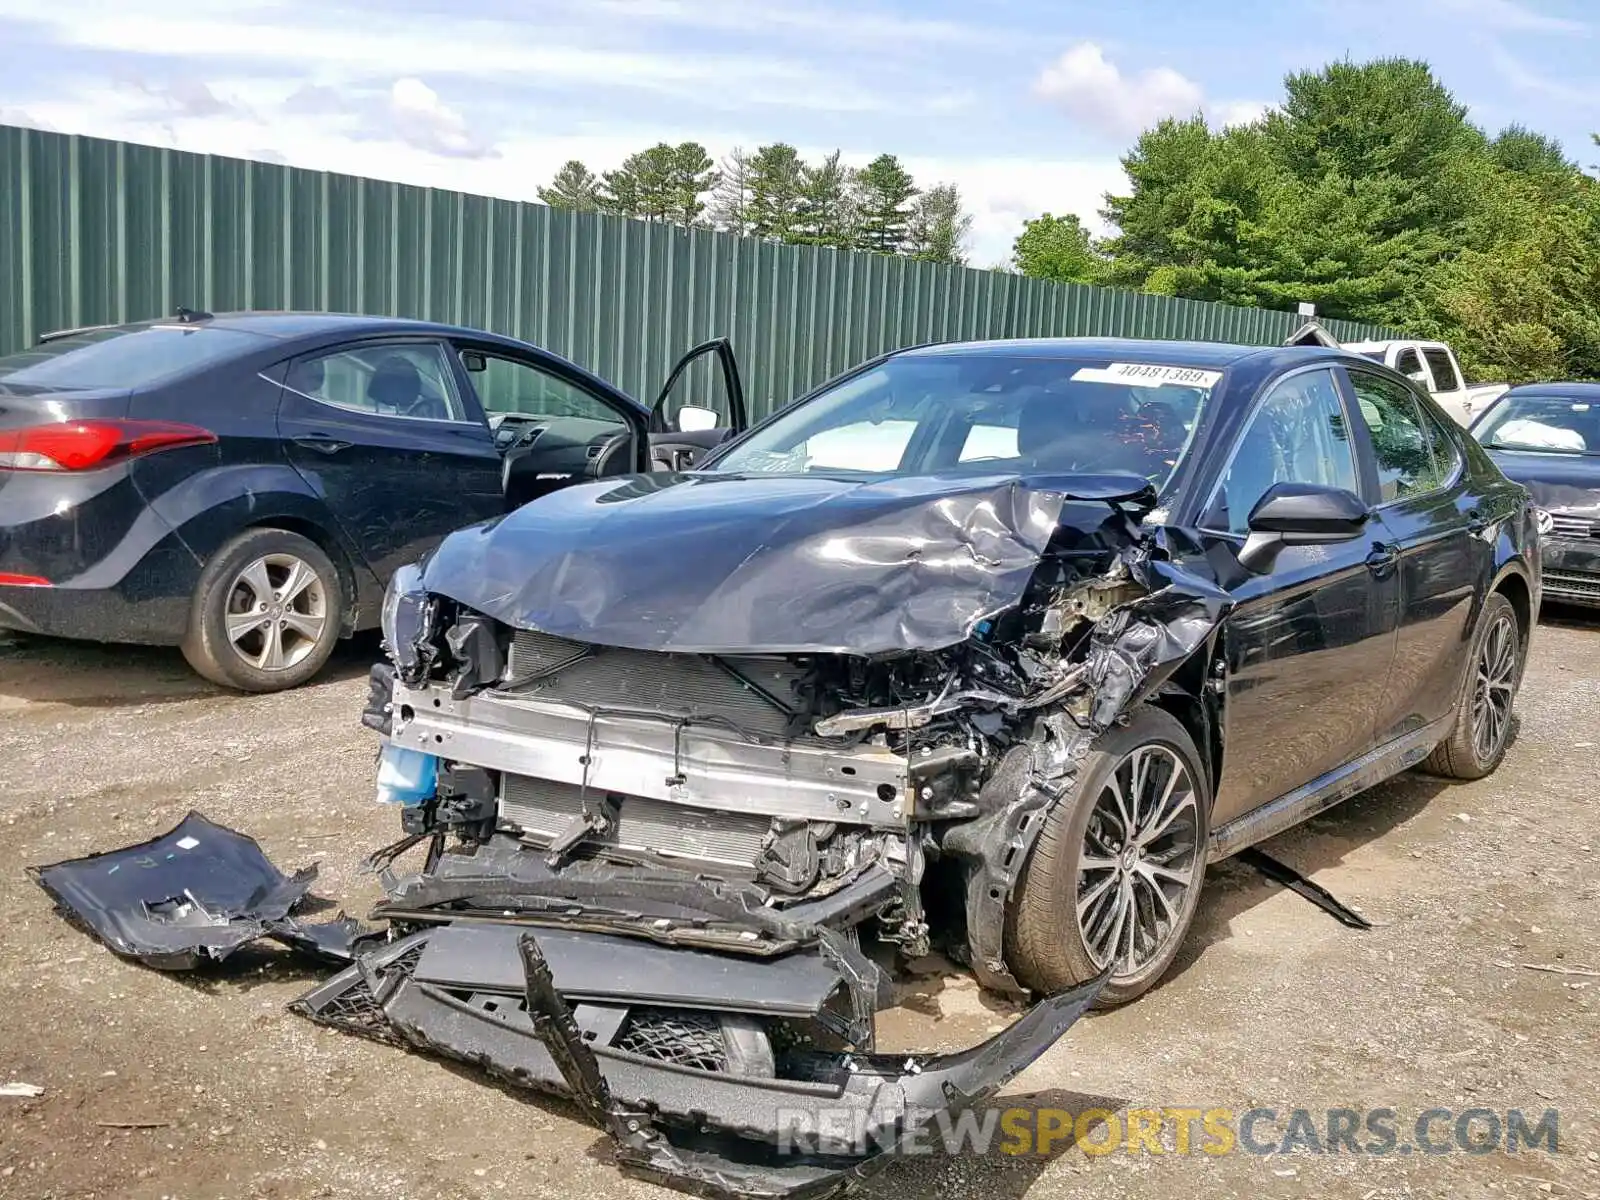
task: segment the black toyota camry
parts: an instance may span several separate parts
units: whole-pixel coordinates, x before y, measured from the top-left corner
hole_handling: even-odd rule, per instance
[[[738,375],[725,339],[695,347],[671,371],[657,406],[689,394],[703,402],[685,409],[693,428],[678,432],[614,386],[553,353],[492,333],[419,321],[322,314],[204,314],[182,309],[175,319],[51,334],[26,351],[0,358],[0,628],[115,642],[181,645],[193,667],[216,682],[256,692],[295,686],[316,674],[340,635],[375,624],[388,577],[451,532],[567,484],[684,463],[745,424]]]

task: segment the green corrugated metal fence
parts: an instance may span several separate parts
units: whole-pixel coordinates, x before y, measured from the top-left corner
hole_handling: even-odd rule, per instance
[[[757,416],[864,358],[895,347],[931,341],[1000,336],[1112,335],[1275,343],[1300,323],[1293,314],[1033,280],[1013,275],[757,240],[277,165],[0,126],[0,354],[28,345],[44,330],[164,316],[180,304],[212,311],[285,308],[389,314],[453,322],[518,336],[567,356],[641,397],[651,396],[682,349],[719,333],[732,336]],[[1327,322],[1341,339],[1384,335],[1375,327]]]

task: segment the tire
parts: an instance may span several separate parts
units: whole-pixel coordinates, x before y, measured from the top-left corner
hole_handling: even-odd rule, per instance
[[[298,534],[271,527],[245,530],[221,547],[204,566],[192,603],[189,625],[182,647],[186,659],[200,675],[219,685],[247,692],[272,692],[297,687],[311,679],[325,665],[340,634],[344,609],[343,590],[336,567],[319,545]],[[293,588],[285,603],[282,594]]]
[[[1493,772],[1502,761],[1510,740],[1512,710],[1525,663],[1526,648],[1512,603],[1501,593],[1490,593],[1481,612],[1459,688],[1451,734],[1435,748],[1423,764],[1424,771],[1447,778],[1465,781],[1480,779]]]
[[[1095,1003],[1098,1008],[1114,1007],[1136,998],[1155,984],[1172,964],[1194,917],[1204,877],[1210,805],[1209,783],[1190,735],[1176,719],[1162,710],[1142,705],[1126,724],[1105,733],[1084,761],[1075,790],[1050,812],[1021,874],[1007,925],[1007,960],[1019,981],[1042,994],[1053,994],[1097,977],[1107,959],[1124,958]],[[1177,777],[1163,808],[1134,813],[1133,826],[1159,830],[1145,858],[1121,840],[1121,820],[1111,784],[1125,795],[1140,763],[1147,779],[1146,804],[1158,804],[1166,779]],[[1127,895],[1134,898],[1125,915],[1137,915],[1131,946],[1115,940],[1120,955],[1109,954],[1117,909]],[[1084,866],[1088,856],[1107,862],[1107,867]],[[1149,871],[1154,866],[1173,873],[1172,880]],[[1153,888],[1166,903],[1158,910]]]

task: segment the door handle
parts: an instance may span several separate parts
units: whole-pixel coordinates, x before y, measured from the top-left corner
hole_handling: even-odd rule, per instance
[[[1398,559],[1397,547],[1392,544],[1379,542],[1373,544],[1372,548],[1365,560],[1365,565],[1375,576],[1383,577],[1392,571]]]
[[[1482,510],[1475,508],[1467,511],[1467,527],[1472,534],[1482,533],[1487,527],[1489,523],[1488,517]]]
[[[327,435],[319,434],[296,435],[292,440],[299,446],[328,455],[337,453],[349,447],[351,443],[333,438]]]

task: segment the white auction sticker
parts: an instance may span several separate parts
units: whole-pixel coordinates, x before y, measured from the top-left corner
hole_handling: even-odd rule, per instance
[[[1222,372],[1218,371],[1167,365],[1134,363],[1113,363],[1105,368],[1080,367],[1072,376],[1074,381],[1113,383],[1141,387],[1182,386],[1201,388],[1211,388],[1222,378]]]

